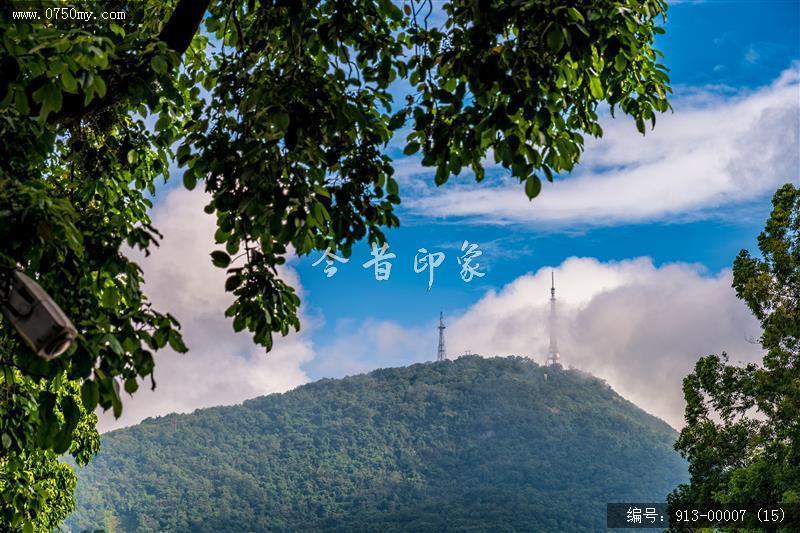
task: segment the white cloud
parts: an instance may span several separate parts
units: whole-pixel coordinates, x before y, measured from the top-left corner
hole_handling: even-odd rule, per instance
[[[679,263],[655,267],[649,258],[607,263],[585,258],[571,258],[555,269],[559,315],[558,328],[559,346],[564,364],[574,366],[607,380],[615,390],[647,411],[678,427],[682,425],[683,413],[682,380],[692,369],[696,360],[701,356],[726,350],[733,361],[757,361],[761,350],[746,340],[760,334],[759,325],[731,288],[731,274],[729,269],[711,277],[695,266]],[[480,354],[514,354],[530,356],[542,363],[548,344],[547,314],[551,268],[543,268],[535,274],[520,277],[497,293],[491,292],[473,306],[450,327],[451,341]]]
[[[767,41],[757,41],[749,44],[745,49],[744,56],[744,60],[747,64],[751,65],[777,59],[786,55],[787,49],[785,45],[779,43]]]
[[[675,113],[659,115],[656,128],[645,136],[638,135],[629,118],[603,119],[604,137],[599,140],[590,140],[574,175],[544,186],[539,198],[529,203],[520,184],[510,179],[487,179],[480,185],[471,180],[457,180],[440,188],[431,187],[429,179],[418,179],[425,170],[409,161],[399,166],[398,175],[412,196],[404,203],[413,213],[438,217],[466,217],[469,223],[503,222],[602,225],[681,218],[719,216],[718,208],[734,206],[764,197],[783,183],[800,179],[800,84],[800,67],[794,65],[772,84],[757,91],[730,96],[713,88],[689,91],[674,101]]]
[[[391,321],[372,319],[357,323],[351,319],[341,319],[336,324],[330,342],[318,347],[321,356],[315,359],[315,372],[326,377],[342,377],[371,371],[377,368],[397,367],[430,360],[434,358],[438,333],[432,328],[417,328],[405,327]]]
[[[288,390],[309,381],[300,366],[313,357],[312,344],[305,331],[301,334],[294,333],[284,338],[277,336],[273,350],[269,352],[254,344],[249,332],[234,333],[230,320],[222,315],[233,299],[224,290],[225,271],[211,265],[209,255],[214,248],[215,219],[202,211],[208,198],[199,190],[192,192],[179,188],[166,193],[152,213],[153,224],[165,235],[160,247],[154,249],[149,257],[131,252],[143,270],[146,282],[144,290],[156,309],[172,313],[181,322],[184,338],[190,350],[188,354],[180,355],[167,348],[156,354],[155,378],[157,383],[156,391],[151,391],[147,379],[133,396],[124,395],[122,417],[116,421],[110,412],[101,414],[100,428],[104,431],[137,423],[146,417],[162,415],[173,412],[189,412],[199,408],[223,404],[233,404],[260,395]],[[297,274],[288,266],[280,274],[296,288],[301,288]]]
[[[699,356],[726,350],[734,361],[755,361],[761,351],[745,339],[759,336],[758,324],[733,293],[729,270],[712,276],[696,266],[678,263],[655,267],[649,258],[603,263],[591,258],[571,258],[555,268],[559,313],[559,344],[564,362],[604,378],[620,394],[679,428],[683,414],[681,382]],[[248,333],[234,333],[223,313],[231,299],[222,289],[225,272],[210,265],[208,254],[213,248],[214,219],[203,213],[204,194],[177,189],[167,193],[153,213],[154,223],[166,237],[149,258],[138,257],[147,281],[145,290],[157,308],[174,313],[181,321],[190,353],[182,356],[165,349],[156,358],[157,389],[152,393],[146,384],[131,398],[125,397],[123,417],[117,421],[107,412],[100,418],[103,431],[135,423],[146,417],[238,402],[260,395],[288,390],[309,380],[301,366],[314,358],[314,347],[305,332],[278,339],[270,354],[253,344]],[[447,351],[452,358],[468,350],[485,355],[524,355],[542,364],[548,343],[547,317],[551,268],[544,268],[533,274],[525,274],[497,291],[490,291],[468,308],[447,318]],[[425,327],[409,328],[390,321],[355,322],[342,319],[326,344],[318,349],[326,355],[315,360],[315,372],[334,377],[435,359],[437,332],[433,321]],[[282,273],[296,287],[300,286],[295,272],[288,267]]]
[[[760,55],[758,51],[755,47],[751,45],[747,49],[745,53],[745,61],[752,64],[756,63],[760,57]]]
[[[656,267],[649,258],[603,263],[591,258],[570,258],[555,269],[559,315],[558,329],[559,345],[564,364],[582,369],[606,380],[615,390],[647,411],[678,427],[682,426],[683,414],[682,379],[692,370],[695,362],[701,356],[726,350],[733,361],[757,361],[761,350],[746,340],[760,334],[758,323],[732,291],[730,270],[711,276],[696,266],[678,263]],[[498,291],[491,291],[459,315],[447,319],[446,338],[449,357],[456,357],[468,350],[483,355],[522,355],[543,364],[548,344],[548,305],[551,268],[542,268],[538,272],[521,276]],[[367,371],[375,367],[396,366],[435,358],[437,338],[436,323],[432,321],[426,328],[404,328],[394,323],[376,322],[359,325],[341,323],[335,342],[323,348],[327,366],[319,368],[327,375],[338,376]]]
[[[798,82],[800,70],[795,66],[770,86],[748,94],[728,97],[723,89],[692,93],[675,102],[676,113],[659,117],[658,127],[642,139],[627,120],[607,121],[603,140],[590,142],[577,175],[545,187],[541,198],[529,204],[518,184],[501,179],[488,186],[460,181],[432,191],[414,158],[401,160],[397,166],[412,211],[438,217],[470,217],[469,221],[599,225],[692,216],[708,216],[713,209],[764,197],[780,183],[798,178]],[[619,393],[678,427],[682,420],[681,380],[701,355],[726,349],[734,360],[755,361],[760,351],[744,339],[758,335],[758,325],[732,292],[728,270],[713,276],[685,263],[655,267],[648,258],[610,263],[572,258],[556,268],[560,311],[560,345],[565,362],[605,378]],[[259,395],[288,390],[309,380],[301,366],[315,357],[308,331],[278,339],[270,354],[253,344],[249,333],[235,334],[223,313],[231,298],[222,290],[225,272],[210,265],[208,253],[213,249],[214,219],[201,211],[206,199],[202,193],[178,189],[167,192],[153,212],[154,223],[166,237],[148,259],[137,255],[146,277],[145,291],[158,309],[172,312],[181,322],[190,353],[182,356],[165,349],[156,358],[157,390],[149,392],[146,381],[133,398],[126,397],[120,421],[104,413],[100,427],[105,430],[137,422],[146,417],[241,401]],[[543,361],[547,346],[546,322],[549,269],[543,269],[490,293],[448,322],[448,353],[519,354]],[[410,329],[386,320],[355,324],[342,321],[314,366],[323,376],[338,376],[433,359],[436,346],[436,326]],[[300,289],[297,275],[289,266],[281,273]]]

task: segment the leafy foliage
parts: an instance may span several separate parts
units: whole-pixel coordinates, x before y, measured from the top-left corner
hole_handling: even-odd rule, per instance
[[[79,475],[77,514],[67,522],[75,531],[102,526],[105,515],[114,514],[122,531],[297,531],[320,530],[357,531],[576,531],[604,529],[606,501],[661,501],[670,489],[686,478],[685,464],[671,447],[677,433],[667,425],[618,396],[602,381],[574,370],[546,370],[525,358],[483,358],[468,355],[457,360],[384,370],[340,380],[323,380],[288,392],[247,401],[244,405],[200,410],[190,415],[171,415],[103,435],[104,449]]]
[[[6,452],[0,458],[0,520],[5,530],[52,531],[74,510],[73,492],[75,485],[75,475],[69,466],[59,461],[58,455],[69,452],[78,464],[86,464],[99,449],[100,441],[96,428],[97,416],[82,407],[77,382],[57,380],[52,382],[27,380],[18,369],[3,366],[3,386],[0,390],[0,438]],[[0,337],[0,345],[10,352],[14,340]],[[53,449],[43,449],[42,442],[54,441]]]
[[[229,272],[224,288],[236,297],[227,313],[237,331],[246,329],[269,350],[275,334],[299,328],[297,295],[276,273],[291,248],[299,254],[330,248],[347,255],[356,240],[384,241],[382,228],[396,226],[400,191],[384,148],[393,131],[411,123],[405,153],[421,151],[423,164],[435,168],[439,185],[468,165],[482,179],[482,160],[490,151],[523,182],[530,198],[540,191],[539,171],[548,179],[578,163],[585,134],[600,136],[596,108],[603,99],[634,117],[639,128],[667,108],[668,79],[652,45],[667,4],[663,0],[479,2],[455,1],[444,5],[447,21],[442,28],[428,28],[431,1],[398,6],[388,0],[339,2],[249,0],[79,1],[70,6],[94,12],[126,10],[126,19],[86,26],[71,20],[15,21],[11,11],[53,7],[52,1],[11,1],[0,5],[0,269],[20,268],[36,279],[74,321],[81,335],[72,348],[59,359],[45,363],[23,345],[3,344],[0,361],[5,389],[23,385],[39,395],[7,396],[5,411],[24,418],[10,422],[19,428],[1,439],[0,456],[13,478],[27,468],[26,458],[64,450],[75,431],[75,402],[65,391],[79,385],[82,408],[122,410],[121,388],[132,395],[148,376],[153,387],[154,352],[168,345],[178,352],[186,351],[175,317],[152,308],[142,291],[142,270],[120,251],[125,245],[148,251],[160,239],[147,214],[158,179],[176,162],[189,189],[202,182],[211,199],[206,211],[216,214],[218,250],[210,251],[213,264]],[[390,83],[407,79],[413,88],[402,106],[393,105]],[[2,485],[4,501],[15,502],[33,487],[20,483]],[[0,335],[11,337],[8,324],[1,322]]]
[[[788,183],[774,194],[772,214],[758,240],[761,257],[754,257],[743,249],[733,264],[733,288],[762,324],[763,332],[760,340],[765,353],[762,365],[750,364],[743,367],[728,364],[727,354],[706,356],[698,361],[694,372],[684,379],[687,424],[675,446],[689,460],[691,481],[670,495],[670,504],[676,508],[727,504],[757,507],[766,502],[800,503],[800,190]]]

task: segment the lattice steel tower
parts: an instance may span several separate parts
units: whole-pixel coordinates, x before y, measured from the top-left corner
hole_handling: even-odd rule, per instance
[[[437,357],[437,361],[444,361],[446,358],[445,340],[444,335],[445,326],[443,320],[443,314],[444,313],[440,312],[440,320],[438,328],[439,332],[439,339]]]
[[[546,366],[560,364],[560,355],[557,347],[556,330],[556,303],[554,281],[554,275],[551,271],[551,287],[550,310],[549,324],[550,332],[550,342],[546,359]]]

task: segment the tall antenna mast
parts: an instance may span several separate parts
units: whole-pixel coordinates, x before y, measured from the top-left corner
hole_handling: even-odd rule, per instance
[[[560,364],[560,356],[557,345],[556,332],[556,304],[554,280],[554,273],[551,271],[551,282],[550,315],[549,319],[550,337],[550,341],[545,366]]]
[[[444,361],[446,358],[446,354],[444,334],[445,326],[443,320],[443,314],[444,313],[440,312],[440,320],[438,328],[439,332],[439,339],[437,357],[437,361]]]

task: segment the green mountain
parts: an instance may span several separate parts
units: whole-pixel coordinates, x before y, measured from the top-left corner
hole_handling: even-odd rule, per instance
[[[101,453],[79,475],[76,512],[67,524],[74,532],[117,524],[116,531],[244,532],[249,531],[575,531],[605,528],[605,503],[611,501],[664,501],[668,492],[687,477],[685,464],[672,447],[677,432],[618,395],[603,381],[575,370],[545,369],[527,359],[467,356],[451,361],[380,370],[339,380],[325,379],[285,393],[256,398],[241,405],[200,410],[190,414],[147,419],[139,425],[103,435]]]

